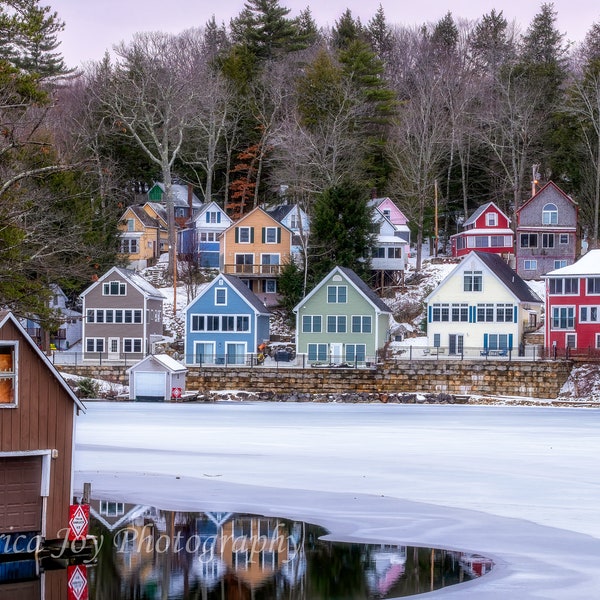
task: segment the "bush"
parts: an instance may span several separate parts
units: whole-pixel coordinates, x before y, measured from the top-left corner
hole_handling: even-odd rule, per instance
[[[79,381],[77,389],[79,398],[98,398],[100,393],[100,387],[99,383],[91,378],[84,378]]]

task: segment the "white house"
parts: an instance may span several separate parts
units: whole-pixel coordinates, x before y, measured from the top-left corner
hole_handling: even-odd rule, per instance
[[[429,347],[450,354],[461,354],[506,355],[514,351],[523,350],[524,333],[538,326],[543,302],[527,284],[499,255],[487,252],[471,251],[457,266],[427,297],[427,335]]]

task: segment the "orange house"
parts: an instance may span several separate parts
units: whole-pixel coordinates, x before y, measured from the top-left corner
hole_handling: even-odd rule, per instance
[[[221,269],[223,273],[236,275],[268,306],[276,305],[279,299],[277,282],[283,265],[290,262],[292,238],[292,232],[258,206],[239,220],[221,234]]]

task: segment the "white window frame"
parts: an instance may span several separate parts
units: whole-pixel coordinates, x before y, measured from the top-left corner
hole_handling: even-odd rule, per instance
[[[301,328],[303,333],[322,333],[323,323],[323,316],[319,314],[320,315],[302,315],[301,322]],[[318,320],[318,329],[316,325]]]
[[[228,298],[228,291],[226,287],[220,286],[216,286],[214,293],[214,302],[215,306],[226,306]],[[219,297],[222,296],[222,298]]]
[[[105,339],[102,337],[98,338],[94,337],[87,337],[85,341],[85,353],[105,353]],[[92,341],[94,349],[92,350],[88,349],[88,342]]]
[[[16,408],[18,405],[18,365],[19,345],[18,341],[1,341],[0,347],[5,348],[9,348],[9,353],[5,353],[11,356],[11,364],[9,369],[0,372],[0,381],[4,382],[8,380],[11,384],[11,393],[12,399],[8,402],[0,402],[0,408]]]
[[[250,244],[251,242],[251,227],[245,226],[240,226],[238,230],[238,243],[241,244]],[[247,239],[242,239],[243,237],[246,238],[247,236]]]
[[[487,213],[486,214],[486,226],[490,227],[494,227],[498,225],[498,217],[497,213],[493,212],[489,212]]]
[[[528,259],[524,260],[524,270],[538,271],[537,270],[537,259]]]
[[[127,295],[127,284],[119,280],[112,280],[108,282],[103,282],[102,291],[102,296],[122,296]],[[112,292],[113,285],[118,285],[118,290],[116,294]]]
[[[265,228],[265,244],[277,244],[277,233],[278,227],[268,226],[266,227]],[[270,240],[269,237],[274,237],[274,239]]]
[[[143,342],[142,338],[123,338],[123,352],[129,354],[129,353],[133,354],[137,354],[142,353],[143,346]],[[130,349],[127,349],[128,344],[130,347]],[[136,346],[139,346],[139,349],[136,349]]]

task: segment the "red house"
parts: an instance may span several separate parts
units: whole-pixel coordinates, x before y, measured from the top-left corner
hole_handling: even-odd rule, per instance
[[[510,227],[510,220],[493,202],[489,202],[476,210],[463,224],[463,232],[450,236],[452,256],[459,257],[467,254],[474,250],[499,254],[513,254],[514,240],[514,233]]]
[[[546,282],[546,308],[545,343],[547,347],[590,349],[600,349],[600,248],[588,252],[574,264],[549,272],[544,278]]]

